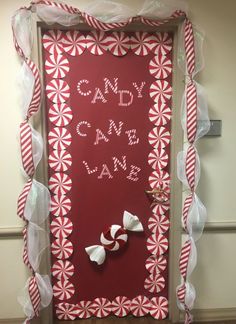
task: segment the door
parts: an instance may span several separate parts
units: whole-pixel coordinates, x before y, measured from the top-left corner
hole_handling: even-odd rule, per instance
[[[94,316],[100,318],[112,315],[120,317],[131,315],[139,317],[149,315],[157,319],[168,318],[168,278],[170,191],[171,116],[172,102],[172,46],[173,36],[171,32],[110,32],[45,29],[42,36],[44,69],[45,98],[48,150],[48,183],[51,194],[51,268],[54,296],[54,315],[59,319],[80,319]]]

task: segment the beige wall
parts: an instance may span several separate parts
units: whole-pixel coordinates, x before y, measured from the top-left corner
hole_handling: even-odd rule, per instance
[[[190,8],[190,16],[193,22],[200,26],[206,32],[205,53],[206,68],[199,76],[199,82],[205,86],[208,93],[211,119],[223,119],[222,138],[202,139],[199,144],[202,164],[202,175],[199,187],[199,194],[208,208],[208,222],[235,222],[236,207],[235,200],[235,190],[233,185],[236,181],[236,172],[234,171],[236,163],[236,156],[234,148],[236,138],[235,131],[236,111],[235,107],[236,89],[235,84],[236,66],[235,62],[236,54],[236,39],[235,35],[236,23],[236,0],[228,0],[223,3],[223,9],[221,0],[189,0]],[[16,227],[21,226],[21,222],[16,216],[16,200],[24,182],[20,172],[20,163],[18,145],[16,136],[21,118],[18,107],[19,96],[15,79],[19,70],[19,62],[14,50],[11,33],[10,18],[14,10],[29,2],[20,0],[13,0],[9,1],[2,1],[0,5],[1,73],[1,120],[0,135],[2,151],[0,155],[1,205],[0,228]],[[204,234],[198,245],[199,256],[197,268],[193,275],[193,280],[197,290],[196,308],[236,308],[236,259],[235,255],[236,237],[235,232],[214,232]],[[0,254],[1,258],[0,277],[0,318],[21,317],[22,313],[20,307],[16,301],[16,294],[24,284],[27,277],[26,271],[21,259],[22,239],[0,239]],[[141,4],[140,0],[134,4]],[[81,1],[74,1],[78,5]]]

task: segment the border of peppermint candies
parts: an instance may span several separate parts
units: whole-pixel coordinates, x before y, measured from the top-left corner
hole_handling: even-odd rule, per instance
[[[72,56],[81,56],[86,49],[93,55],[102,55],[107,50],[116,56],[123,56],[131,49],[136,55],[145,56],[152,52],[154,53],[149,66],[150,72],[155,78],[159,79],[160,73],[157,72],[165,69],[164,60],[160,61],[160,66],[156,65],[154,74],[151,69],[151,62],[156,62],[166,54],[172,50],[172,40],[167,33],[159,33],[136,32],[130,38],[125,32],[112,32],[107,35],[104,32],[92,31],[87,34],[86,38],[77,31],[71,31],[62,33],[60,30],[46,30],[42,40],[45,50],[49,52],[50,56],[45,62],[45,68],[46,72],[55,82],[55,86],[60,85],[58,80],[62,80],[69,71],[69,64],[67,59],[62,55],[65,52]],[[55,266],[56,270],[51,273],[58,281],[53,285],[54,297],[60,300],[70,299],[74,295],[75,291],[73,284],[69,281],[69,277],[72,277],[72,271],[68,277],[65,272],[60,277],[58,268]],[[53,150],[56,151],[66,150],[68,139],[67,127],[70,122],[59,125],[55,121],[51,119],[49,114],[49,119],[55,127],[49,133],[48,141]],[[59,237],[56,231],[51,229],[51,232],[55,239],[52,243],[52,252],[57,259],[61,260],[61,267],[64,259],[69,259],[73,252],[73,244],[67,239],[72,231],[66,235]],[[144,288],[153,293],[161,292],[165,286],[164,278],[160,274],[160,267],[146,265],[149,274],[144,283]],[[65,207],[65,212],[61,215],[60,210],[57,209],[56,202],[58,202],[58,208],[63,208],[63,202],[67,201],[65,193],[56,193],[51,190],[52,202],[56,212],[51,213],[57,220],[61,217],[68,219]],[[53,97],[51,86],[52,80],[46,86],[46,92],[48,99],[54,102],[54,105],[61,104],[65,104],[70,95],[64,96],[57,93]],[[161,86],[166,86],[167,81],[153,82],[155,86],[157,100],[154,99],[155,104],[163,106],[161,101],[159,102],[159,91],[162,97],[165,93],[165,89]],[[149,249],[148,246],[153,243],[155,247],[155,241],[151,242],[152,237],[157,234],[155,229],[147,243],[147,247],[154,258],[161,257],[162,255],[161,251],[167,252],[163,249]],[[154,148],[165,148],[165,141],[159,141],[157,147],[154,144]],[[70,248],[70,253],[56,252],[54,251],[60,251],[60,248]],[[73,42],[69,43],[67,35],[73,40],[77,39],[78,43]],[[172,72],[172,68],[169,68],[169,72],[165,74],[165,78]],[[56,135],[60,136],[60,141],[56,141]],[[54,70],[52,62],[56,62]],[[62,140],[65,133],[66,140]],[[63,170],[60,170],[60,175],[62,175]],[[52,265],[52,271],[54,266],[57,262]],[[147,315],[144,311],[142,316]],[[160,233],[166,232],[168,228]],[[49,180],[49,189],[50,187],[50,180],[53,176]],[[146,260],[150,262],[150,257]],[[169,304],[166,299],[165,304]],[[156,313],[151,311],[156,317]],[[165,129],[161,126],[161,130]],[[87,38],[90,41],[86,42]],[[63,113],[60,117],[63,118]],[[52,171],[55,168],[51,167]],[[64,304],[60,303],[61,307]],[[162,237],[165,241],[167,239]]]

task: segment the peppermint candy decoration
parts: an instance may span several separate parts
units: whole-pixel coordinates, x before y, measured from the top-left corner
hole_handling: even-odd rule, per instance
[[[53,237],[61,238],[65,238],[69,236],[72,232],[73,228],[73,224],[72,223],[68,217],[56,217],[51,223],[50,227],[51,233],[55,236]]]
[[[157,233],[155,232],[164,233],[168,231],[170,226],[170,222],[168,218],[164,215],[157,215],[155,214],[151,216],[148,221],[148,227],[154,234]]]
[[[168,211],[170,207],[170,203],[169,200],[164,202],[158,202],[156,199],[151,205],[152,210],[153,214],[162,215],[166,213],[166,211]]]
[[[74,275],[74,266],[71,262],[67,260],[63,261],[64,260],[57,260],[53,265],[51,269],[51,272],[54,277],[59,280],[61,280],[63,281],[68,279]]]
[[[48,160],[50,168],[51,168],[55,171],[60,172],[64,172],[68,170],[71,167],[72,163],[72,158],[70,154],[65,150],[61,150],[63,151],[53,151],[49,156]]]
[[[91,301],[80,301],[77,306],[77,316],[80,318],[84,319],[89,318],[93,315],[94,309]]]
[[[75,31],[67,31],[62,40],[64,47],[65,52],[72,56],[77,56],[82,54],[86,48],[86,37],[83,35],[78,31],[74,30]]]
[[[62,238],[58,239],[56,239],[51,245],[51,251],[54,256],[59,259],[67,259],[72,255],[73,251],[73,246],[71,242],[68,239]]]
[[[58,79],[53,79],[47,84],[46,88],[46,92],[48,99],[49,99],[54,103],[62,103],[68,100],[70,96],[70,90],[69,86],[64,80]]]
[[[50,145],[56,150],[62,150],[66,148],[71,145],[71,140],[72,138],[70,133],[66,128],[62,128],[56,127],[50,131],[48,135],[48,139],[49,145]]]
[[[159,297],[153,297],[151,300],[151,304],[150,315],[154,318],[159,320],[163,320],[163,319],[167,318],[168,312],[168,301],[165,297],[161,296]]]
[[[154,33],[155,43],[153,47],[152,46],[152,51],[157,55],[161,56],[163,55],[167,55],[172,49],[172,39],[169,35],[168,33],[156,33],[155,35]]]
[[[71,200],[67,197],[64,195],[60,195],[62,196],[55,196],[51,197],[51,210],[50,208],[51,213],[55,216],[65,216],[71,209]]]
[[[170,59],[162,55],[157,55],[150,61],[149,66],[149,71],[151,75],[157,79],[165,79],[171,74],[172,70],[172,63]]]
[[[166,101],[171,99],[172,95],[172,88],[170,84],[170,83],[165,80],[156,80],[150,87],[149,93],[151,98],[157,103],[166,103]]]
[[[128,36],[123,32],[114,32],[109,36],[107,38],[107,44],[108,48],[113,55],[118,56],[124,56],[129,51],[130,45],[130,40]]]
[[[133,52],[137,55],[141,56],[145,56],[149,54],[154,45],[155,39],[155,37],[146,32],[136,32],[130,39],[131,48]]]
[[[86,38],[87,46],[87,50],[88,48],[89,52],[95,55],[101,55],[106,51],[107,47],[107,38],[106,34],[102,31],[98,31],[94,30],[89,33]]]
[[[49,53],[54,54],[60,54],[64,51],[62,41],[63,35],[61,31],[59,30],[48,30],[43,36],[42,43],[43,41],[43,46]]]
[[[169,187],[170,177],[168,173],[162,170],[157,169],[157,170],[152,172],[149,178],[149,183],[152,189],[157,188],[161,185],[164,185],[163,190],[165,190],[165,188]]]
[[[118,317],[122,317],[127,316],[130,311],[130,306],[131,302],[127,297],[123,296],[117,296],[112,302],[112,310],[113,314],[117,316]]]
[[[50,191],[54,194],[57,195],[63,195],[70,191],[72,187],[72,181],[70,177],[67,174],[63,173],[54,173],[50,178],[48,183]]]
[[[156,255],[161,255],[165,253],[168,249],[168,241],[166,237],[161,234],[156,233],[156,234],[151,235],[147,240],[147,248],[151,254]]]
[[[170,132],[164,127],[157,127],[153,129],[152,129],[148,136],[149,143],[155,148],[157,149],[161,148],[165,148],[170,142],[171,136]]]
[[[55,305],[56,307],[56,314],[58,319],[61,320],[75,320],[77,316],[77,307],[74,305],[66,303],[62,303]]]
[[[50,55],[48,59],[45,62],[45,69],[47,74],[48,74],[53,78],[64,78],[69,71],[69,62],[66,57],[63,56],[59,54],[54,54],[56,55]]]
[[[93,303],[93,309],[94,307],[93,315],[99,318],[107,317],[111,312],[111,304],[109,300],[105,298],[96,298]]]
[[[140,296],[135,297],[131,302],[130,308],[131,312],[134,316],[139,317],[144,316],[148,314],[150,310],[150,303],[149,299],[145,296],[140,295]]]
[[[152,255],[146,260],[145,265],[146,268],[149,273],[157,274],[164,271],[166,268],[167,264],[167,260],[163,255],[159,256]]]
[[[58,298],[60,300],[67,300],[71,298],[74,294],[75,293],[75,289],[73,284],[67,280],[63,281],[58,281],[53,287],[53,293],[54,297]]]
[[[161,103],[159,104],[155,104],[149,111],[149,120],[154,124],[157,126],[160,126],[165,125],[170,121],[172,113],[171,114],[171,110],[165,103]]]
[[[145,289],[152,293],[158,293],[164,289],[165,285],[165,281],[164,277],[159,274],[150,274],[150,276],[149,277],[145,279],[144,286]]]
[[[127,242],[128,236],[125,229],[123,228],[119,225],[112,225],[109,229],[108,231],[102,233],[100,237],[100,241],[105,249],[112,251],[116,251],[119,249]]]
[[[158,148],[160,149],[154,149],[153,152],[152,150],[148,156],[148,162],[154,170],[159,169],[164,169],[168,164],[168,156],[166,152],[163,148]]]
[[[59,104],[53,104],[50,108],[48,114],[49,120],[56,126],[62,127],[67,126],[71,122],[73,117],[72,110],[67,104],[63,103]]]

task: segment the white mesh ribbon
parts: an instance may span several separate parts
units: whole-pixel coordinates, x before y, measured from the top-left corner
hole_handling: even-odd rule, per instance
[[[21,109],[23,119],[25,119],[27,115],[27,111],[31,100],[35,81],[34,76],[31,71],[28,65],[24,62],[23,62],[18,76],[18,80],[17,80],[20,87],[21,93],[20,107]]]
[[[47,188],[42,184],[35,180],[32,180],[32,185],[29,191],[27,198],[25,207],[24,216],[28,221],[34,223],[38,225],[42,224],[47,218],[49,214],[50,206],[50,194]]]

